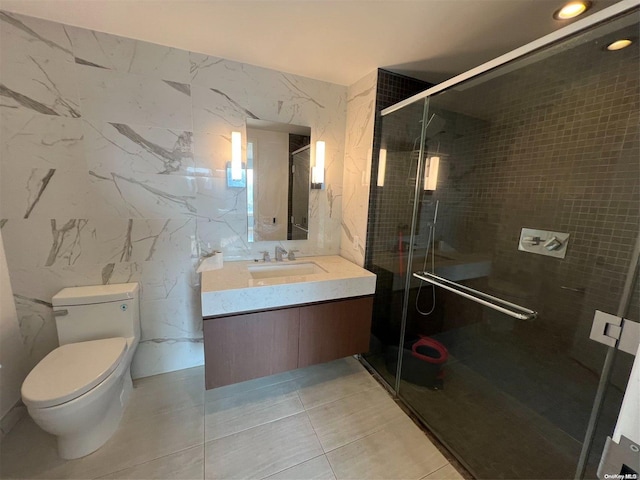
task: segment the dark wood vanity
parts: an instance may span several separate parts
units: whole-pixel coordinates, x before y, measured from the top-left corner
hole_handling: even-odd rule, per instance
[[[296,305],[275,309],[204,318],[205,380],[206,389],[210,389],[325,362],[368,351],[372,312],[373,295],[350,298],[316,303]]]

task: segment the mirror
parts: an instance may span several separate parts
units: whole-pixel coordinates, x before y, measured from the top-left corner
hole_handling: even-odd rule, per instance
[[[248,242],[291,240],[304,240],[308,238],[309,196],[310,186],[310,148],[311,128],[307,127],[260,120],[247,119],[247,196]]]

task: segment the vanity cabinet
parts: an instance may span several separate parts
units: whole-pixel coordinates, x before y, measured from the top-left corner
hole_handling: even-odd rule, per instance
[[[257,312],[204,318],[205,375],[205,386],[209,389],[257,378],[329,361],[368,351],[373,301],[373,296],[363,297],[282,308]]]
[[[208,389],[295,369],[298,363],[299,321],[299,313],[297,308],[283,309],[215,318],[204,320],[205,369],[206,388]]]
[[[372,297],[335,302],[330,302],[300,307],[300,327],[298,362],[298,368],[326,362],[358,353],[369,351],[369,344],[373,301]]]

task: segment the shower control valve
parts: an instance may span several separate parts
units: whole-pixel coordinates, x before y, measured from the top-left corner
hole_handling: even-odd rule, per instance
[[[539,245],[542,241],[542,239],[538,236],[534,237],[524,237],[522,240],[522,242],[527,243],[531,245]]]
[[[562,247],[563,244],[564,243],[555,236],[552,236],[551,238],[547,240],[544,244],[544,246],[547,250],[552,251],[557,250]]]
[[[549,256],[559,258],[565,258],[569,241],[570,234],[565,232],[559,232],[528,228],[521,228],[518,250],[540,255]]]

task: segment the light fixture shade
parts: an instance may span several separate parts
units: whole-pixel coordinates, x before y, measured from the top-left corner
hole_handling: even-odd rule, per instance
[[[231,178],[234,180],[242,180],[242,143],[241,132],[232,132],[231,137],[232,148],[231,171]]]
[[[312,169],[312,183],[320,185],[324,183],[325,163],[325,141],[316,141],[315,161],[315,165]]]
[[[609,44],[609,45],[605,48],[610,51],[615,51],[620,50],[627,47],[632,44],[632,41],[628,39],[620,39]]]
[[[440,157],[435,156],[430,158],[428,168],[425,168],[424,181],[424,190],[431,191],[435,191],[437,186],[437,180],[439,167]]]
[[[587,0],[574,0],[567,3],[553,14],[553,18],[557,20],[566,20],[577,17],[587,11],[591,6],[591,2]]]
[[[387,149],[381,148],[379,155],[379,161],[377,181],[377,186],[382,187],[384,186],[385,177],[386,173],[386,165]]]

